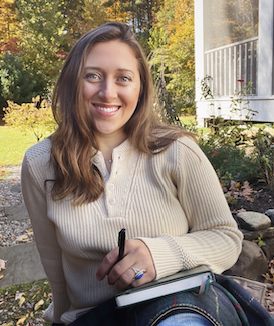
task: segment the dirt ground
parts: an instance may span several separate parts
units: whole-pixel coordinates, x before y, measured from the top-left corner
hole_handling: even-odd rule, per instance
[[[250,184],[250,188],[253,190],[251,195],[246,197],[240,196],[236,199],[236,203],[230,204],[229,205],[231,209],[231,211],[236,213],[237,210],[244,209],[247,211],[252,211],[261,213],[265,213],[268,209],[274,209],[274,190],[268,189],[265,185],[260,183],[255,183],[257,184]]]

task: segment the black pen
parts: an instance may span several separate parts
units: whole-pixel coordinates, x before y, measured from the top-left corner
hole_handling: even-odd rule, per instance
[[[125,243],[125,231],[127,231],[123,228],[124,229],[121,229],[118,235],[118,242],[119,250],[119,254],[117,262],[118,262],[122,259],[124,255]]]

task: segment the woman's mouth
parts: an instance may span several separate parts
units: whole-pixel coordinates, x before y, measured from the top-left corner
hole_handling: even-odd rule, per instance
[[[108,107],[96,106],[96,108],[100,111],[102,111],[108,113],[117,111],[120,107],[121,106]]]

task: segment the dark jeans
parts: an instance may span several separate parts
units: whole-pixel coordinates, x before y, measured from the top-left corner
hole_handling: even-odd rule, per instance
[[[274,321],[270,315],[247,291],[234,281],[224,276],[216,275],[217,282],[210,285],[206,293],[199,295],[193,291],[180,293],[149,301],[126,308],[119,309],[115,308],[115,301],[112,299],[102,304],[79,318],[74,322],[69,326],[155,326],[168,317],[175,314],[186,312],[198,313],[208,319],[213,325],[236,326],[274,326]]]

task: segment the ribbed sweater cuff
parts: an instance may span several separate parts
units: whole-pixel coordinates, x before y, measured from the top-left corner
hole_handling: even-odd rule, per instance
[[[156,273],[156,279],[159,279],[163,277],[171,275],[178,272],[183,269],[188,269],[193,266],[187,266],[184,262],[184,258],[180,249],[174,240],[169,235],[163,235],[157,238],[137,238],[144,242],[150,251],[153,260]]]

